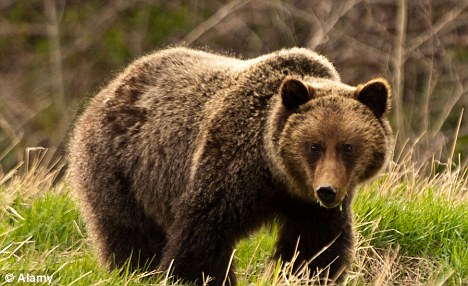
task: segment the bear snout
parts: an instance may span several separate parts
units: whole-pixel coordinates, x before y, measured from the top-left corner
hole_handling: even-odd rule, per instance
[[[321,206],[327,208],[334,208],[339,206],[345,195],[346,187],[348,181],[346,167],[339,159],[337,154],[333,153],[336,148],[331,144],[329,144],[328,151],[323,154],[321,159],[317,163],[313,172],[312,184],[316,198]]]

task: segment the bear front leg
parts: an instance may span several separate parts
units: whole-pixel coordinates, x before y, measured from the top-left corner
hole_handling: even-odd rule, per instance
[[[164,250],[160,270],[166,270],[171,266],[172,273],[176,279],[181,279],[193,282],[194,280],[199,286],[210,276],[211,282],[207,285],[222,285],[227,274],[225,285],[236,285],[236,281],[232,266],[230,262],[236,240],[239,235],[238,217],[232,217],[239,215],[240,211],[223,197],[224,192],[200,192],[196,194],[192,193],[174,206],[176,216],[168,234],[168,242]]]
[[[350,212],[346,206],[341,212],[339,209],[326,209],[314,204],[303,204],[299,203],[284,211],[280,220],[281,224],[276,249],[275,257],[288,262],[294,261],[293,269],[299,270],[306,265],[313,275],[318,274],[321,280],[334,281],[339,281],[343,279],[345,271],[351,260],[353,251],[354,239],[352,228],[352,220]]]

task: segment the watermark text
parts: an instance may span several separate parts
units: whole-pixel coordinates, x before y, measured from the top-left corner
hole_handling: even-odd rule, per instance
[[[43,274],[38,273],[18,272],[10,272],[3,275],[3,281],[7,283],[20,283],[27,284],[25,283],[38,284],[42,284],[49,285],[52,283],[53,279],[53,275]]]

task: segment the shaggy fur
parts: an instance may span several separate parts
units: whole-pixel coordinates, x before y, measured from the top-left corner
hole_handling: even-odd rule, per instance
[[[276,219],[280,226],[276,257],[288,261],[293,258],[296,246],[299,254],[296,265],[306,262],[312,271],[329,267],[329,277],[334,279],[339,277],[351,260],[353,245],[352,216],[350,207],[356,185],[374,176],[384,165],[389,155],[391,130],[385,117],[390,104],[390,90],[386,81],[380,79],[355,87],[341,83],[338,73],[327,59],[309,50],[297,48],[283,50],[250,60],[242,60],[184,48],[171,48],[146,56],[133,63],[95,97],[77,121],[70,145],[70,174],[74,186],[84,202],[84,213],[92,234],[97,242],[102,260],[111,267],[122,266],[129,257],[133,268],[145,265],[165,270],[171,263],[175,276],[200,283],[202,275],[215,278],[210,285],[221,285],[227,272],[230,285],[236,284],[233,268],[227,269],[232,252],[238,240],[262,225]],[[316,191],[325,184],[333,188],[334,198],[323,200]],[[327,245],[327,249],[312,261],[313,257]]]

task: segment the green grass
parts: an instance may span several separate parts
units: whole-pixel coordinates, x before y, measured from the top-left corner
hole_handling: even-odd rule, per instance
[[[468,285],[468,201],[466,171],[448,172],[437,177],[418,177],[410,179],[394,168],[376,181],[359,189],[354,206],[358,241],[355,261],[344,284],[348,285]],[[73,190],[63,182],[52,187],[53,171],[39,168],[26,172],[0,176],[0,245],[0,285],[5,285],[3,275],[11,272],[16,273],[54,274],[52,285],[168,285],[165,276],[156,276],[151,273],[132,273],[126,269],[119,275],[118,271],[109,272],[98,263],[96,252],[89,237],[77,204],[72,197]],[[275,243],[275,226],[262,230],[241,242],[237,247],[234,261],[240,285],[297,285],[312,277],[307,277],[308,273],[297,276],[289,272],[288,267],[270,259]]]
[[[379,221],[377,228],[373,231],[369,227],[360,229],[365,238],[373,236],[375,246],[382,247],[399,245],[401,253],[411,256],[421,256],[446,261],[453,267],[456,273],[468,277],[468,204],[455,204],[448,199],[434,195],[435,190],[428,190],[421,195],[411,200],[404,199],[405,187],[400,194],[392,197],[380,196],[377,190],[366,193],[359,197],[355,204],[358,221],[362,223],[369,221]]]

